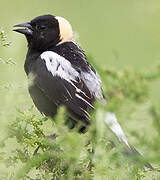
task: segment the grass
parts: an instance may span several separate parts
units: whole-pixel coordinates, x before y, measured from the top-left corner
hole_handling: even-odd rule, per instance
[[[104,93],[107,97],[108,104],[104,107],[97,101],[95,112],[91,115],[92,123],[86,134],[79,134],[76,129],[71,131],[65,125],[65,108],[61,107],[57,116],[54,121],[39,114],[26,94],[26,81],[22,84],[14,84],[7,82],[2,82],[0,86],[0,93],[4,95],[5,100],[0,112],[1,125],[0,162],[0,179],[12,179],[39,180],[44,179],[48,180],[55,179],[91,179],[126,180],[130,179],[141,180],[156,180],[160,179],[159,168],[160,170],[160,142],[160,112],[159,114],[160,102],[154,103],[151,96],[152,85],[160,80],[160,65],[155,66],[152,70],[144,72],[137,72],[133,70],[126,69],[118,71],[115,69],[100,68],[90,56],[88,56],[91,63],[97,70],[102,78]],[[144,154],[144,158],[140,158],[133,156],[125,156],[120,152],[124,151],[123,147],[119,144],[117,140],[104,124],[104,113],[107,111],[115,112],[123,128],[126,133],[130,143],[136,147],[140,152]],[[2,57],[0,63],[4,66],[7,72],[17,66],[13,60],[9,61]],[[0,32],[1,48],[8,48],[9,44],[4,31]],[[154,172],[144,168],[144,162],[150,162],[155,168]],[[53,140],[44,138],[44,136],[55,132],[58,136]],[[34,151],[39,146],[37,153]],[[112,141],[117,145],[113,146]],[[25,107],[20,105],[25,103]]]

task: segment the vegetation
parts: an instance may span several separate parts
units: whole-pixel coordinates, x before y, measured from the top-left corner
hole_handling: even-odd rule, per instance
[[[113,69],[103,68],[95,64],[95,61],[89,56],[88,56],[91,63],[98,71],[102,79],[104,92],[107,97],[108,104],[104,106],[99,102],[96,103],[96,111],[91,115],[92,124],[87,133],[83,134],[77,133],[76,129],[71,131],[64,125],[65,119],[65,107],[60,108],[57,117],[53,120],[45,117],[37,113],[37,110],[33,107],[32,103],[24,107],[19,106],[19,96],[22,100],[25,96],[24,91],[27,85],[21,84],[17,86],[8,83],[8,87],[2,82],[0,93],[7,94],[9,99],[5,102],[0,114],[2,126],[1,129],[2,133],[0,147],[0,179],[6,179],[15,180],[20,179],[29,180],[78,179],[91,179],[126,180],[130,179],[141,180],[160,179],[159,169],[160,155],[160,112],[159,114],[160,103],[153,103],[151,93],[153,84],[160,80],[160,66],[158,65],[150,71],[142,72],[137,72],[132,70],[126,69],[118,71]],[[123,148],[118,142],[116,138],[109,131],[104,124],[104,112],[111,111],[116,113],[121,124],[128,137],[130,143],[136,147],[140,152],[144,154],[144,159],[132,156],[126,156],[121,153]],[[1,49],[8,47],[10,43],[6,43],[6,37],[3,30],[0,34]],[[5,104],[11,102],[12,97],[16,104],[16,109],[10,112]],[[150,162],[155,168],[154,172],[144,167],[144,162]],[[13,68],[17,65],[11,67],[8,65],[16,63],[9,63],[8,60],[0,60],[6,68]],[[47,138],[45,136],[55,132],[57,138]],[[114,141],[116,146],[111,142]]]
[[[0,47],[9,47],[11,43],[12,42],[8,42],[7,40],[7,36],[4,31],[3,28],[0,32]],[[0,58],[0,63],[14,65],[12,64],[17,64],[10,58],[9,58],[6,60],[4,60],[1,56]]]

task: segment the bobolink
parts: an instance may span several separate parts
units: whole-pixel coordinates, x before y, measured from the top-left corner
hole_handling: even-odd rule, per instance
[[[73,128],[77,122],[81,122],[82,125],[79,131],[84,133],[90,123],[89,112],[94,109],[94,103],[97,98],[104,102],[106,101],[102,92],[101,81],[99,76],[94,68],[88,63],[87,58],[84,52],[75,41],[73,35],[72,28],[69,22],[64,18],[51,15],[43,15],[35,18],[29,22],[21,24],[15,25],[15,27],[20,27],[20,29],[14,29],[14,31],[24,34],[28,42],[28,50],[24,67],[27,76],[32,79],[32,83],[29,86],[29,92],[35,105],[40,112],[52,118],[56,115],[58,109],[61,105],[65,106],[68,113],[67,122],[69,128]],[[108,113],[105,119],[106,123],[112,131],[119,139],[122,142],[128,147],[131,153],[138,153],[133,147],[129,145],[125,135],[118,122],[115,115],[111,113]],[[151,164],[146,164],[147,167],[152,168]]]
[[[28,51],[24,67],[26,73],[29,78],[31,73],[34,78],[33,83],[29,87],[29,92],[37,109],[42,113],[53,118],[56,113],[59,106],[63,105],[66,107],[68,114],[68,120],[70,127],[73,127],[77,121],[81,121],[83,125],[80,131],[84,131],[85,129],[90,123],[88,111],[93,108],[93,104],[96,98],[103,99],[103,96],[101,88],[101,81],[98,74],[95,70],[87,61],[86,56],[84,52],[77,44],[74,40],[73,35],[72,28],[69,22],[65,19],[61,17],[57,17],[50,15],[44,15],[38,17],[27,23],[16,25],[16,27],[24,27],[24,29],[16,29],[16,31],[25,35],[27,39],[28,43]]]

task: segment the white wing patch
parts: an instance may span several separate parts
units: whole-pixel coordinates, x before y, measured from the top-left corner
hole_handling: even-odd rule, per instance
[[[71,83],[71,81],[75,81],[76,77],[80,76],[79,75],[79,74],[72,66],[70,62],[63,57],[54,52],[50,51],[47,51],[41,54],[41,58],[46,62],[46,64],[48,71],[52,73],[53,76],[58,76],[62,78]]]

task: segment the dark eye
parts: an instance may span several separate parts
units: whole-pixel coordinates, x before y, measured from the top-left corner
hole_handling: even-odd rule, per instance
[[[44,25],[42,25],[40,26],[39,27],[40,30],[45,30],[46,28],[46,26]]]
[[[44,25],[36,25],[36,29],[41,31],[46,29],[46,26]]]

